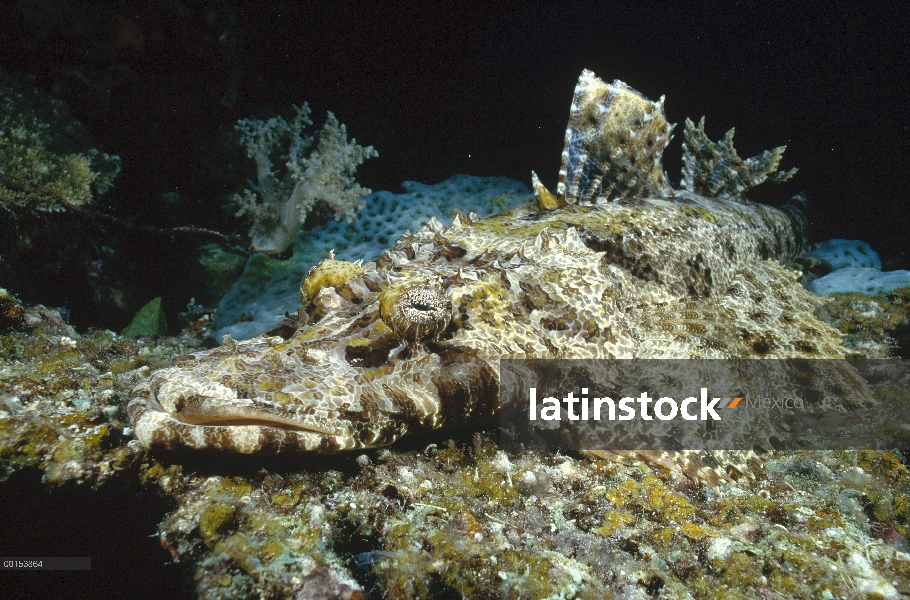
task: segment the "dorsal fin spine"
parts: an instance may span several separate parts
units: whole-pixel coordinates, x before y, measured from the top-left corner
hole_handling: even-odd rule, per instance
[[[590,71],[584,70],[579,79],[573,97],[565,139],[556,197],[569,204],[592,203],[601,200],[641,194],[658,197],[672,196],[673,192],[665,176],[660,159],[673,127],[667,123],[663,110],[664,97],[653,103],[618,79],[609,85],[598,78]]]

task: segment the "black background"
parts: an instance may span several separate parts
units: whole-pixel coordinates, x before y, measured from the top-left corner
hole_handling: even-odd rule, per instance
[[[743,158],[779,145],[788,145],[781,168],[800,167],[797,177],[782,186],[766,183],[749,197],[778,203],[803,190],[810,200],[813,240],[837,237],[867,240],[883,256],[886,269],[906,268],[908,140],[908,9],[901,3],[620,3],[516,2],[467,4],[252,2],[23,2],[6,2],[0,10],[0,66],[36,75],[36,83],[64,100],[92,133],[95,145],[123,158],[123,171],[102,204],[109,213],[160,226],[192,224],[241,233],[245,226],[224,207],[226,198],[243,187],[251,165],[240,152],[217,146],[239,117],[268,116],[293,103],[310,102],[317,125],[331,109],[360,143],[373,145],[381,155],[360,167],[358,180],[368,188],[397,190],[404,179],[435,183],[457,173],[508,176],[528,183],[533,168],[550,188],[555,184],[570,100],[579,73],[586,67],[605,80],[620,78],[653,100],[665,94],[668,119],[679,124],[664,163],[672,181],[679,183],[681,122],[705,115],[708,134],[714,140],[735,125],[737,149]],[[184,306],[195,288],[174,272],[180,246],[162,250],[163,241],[133,247],[121,240],[116,253],[131,260],[146,299],[163,293],[168,306]],[[70,306],[79,325],[112,318],[106,311],[86,309],[77,282],[48,289],[22,279],[15,291],[29,299]],[[182,201],[169,207],[160,195],[178,192]]]

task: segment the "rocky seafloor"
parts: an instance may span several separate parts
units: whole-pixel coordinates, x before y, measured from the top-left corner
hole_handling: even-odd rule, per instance
[[[0,536],[7,551],[22,556],[92,555],[93,571],[9,573],[7,587],[55,597],[346,598],[899,598],[910,593],[910,478],[900,451],[809,451],[766,455],[754,465],[756,477],[722,484],[716,489],[644,463],[625,465],[542,451],[501,452],[496,431],[469,431],[408,438],[390,448],[339,456],[254,457],[148,453],[133,440],[125,410],[133,386],[153,369],[168,365],[174,357],[203,347],[212,322],[205,316],[175,337],[134,340],[101,330],[78,334],[51,308],[24,305],[0,291]],[[824,318],[845,333],[845,344],[860,356],[902,356],[910,323],[910,292],[904,290],[885,296],[841,295],[825,302]],[[885,381],[872,387],[906,414],[910,407],[910,386]]]

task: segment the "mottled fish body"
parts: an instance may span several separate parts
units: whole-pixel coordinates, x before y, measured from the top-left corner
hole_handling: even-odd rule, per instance
[[[816,300],[797,283],[798,274],[784,267],[803,251],[804,226],[800,212],[752,203],[740,197],[743,190],[770,177],[782,180],[776,173],[782,148],[742,161],[732,148],[732,132],[716,145],[704,136],[703,123],[686,125],[683,190],[673,191],[662,169],[661,154],[672,136],[660,102],[652,103],[620,81],[607,85],[585,70],[575,91],[556,195],[549,193],[534,174],[535,202],[483,220],[471,214],[458,216],[449,228],[433,220],[416,233],[405,235],[375,263],[365,265],[329,260],[314,268],[302,285],[302,308],[269,334],[189,356],[137,385],[129,410],[137,437],[147,448],[207,448],[245,453],[335,452],[390,444],[408,431],[491,419],[499,407],[499,360],[503,358],[840,358],[844,352],[837,332],[813,316]]]

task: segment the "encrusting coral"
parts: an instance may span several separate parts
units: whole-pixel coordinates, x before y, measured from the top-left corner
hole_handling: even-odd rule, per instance
[[[324,127],[318,134],[318,145],[311,151],[317,136],[303,136],[304,129],[312,124],[309,106],[305,103],[300,107],[294,106],[295,115],[290,122],[279,116],[267,120],[243,119],[236,126],[241,133],[240,140],[256,163],[258,186],[257,191],[245,190],[243,195],[235,195],[234,200],[240,206],[236,216],[250,214],[254,222],[250,234],[253,250],[279,255],[288,248],[317,201],[324,202],[340,218],[353,221],[363,206],[362,196],[370,194],[372,190],[362,187],[354,181],[355,170],[368,158],[379,156],[372,146],[362,147],[353,139],[348,143],[346,128],[329,112]],[[285,162],[285,171],[273,171],[273,157]],[[286,152],[281,149],[288,140],[290,145]]]
[[[93,189],[101,194],[108,190],[120,169],[120,158],[92,149],[86,129],[73,118],[63,103],[46,95],[10,74],[0,71],[0,205],[10,209],[57,210],[88,205],[93,200]]]

